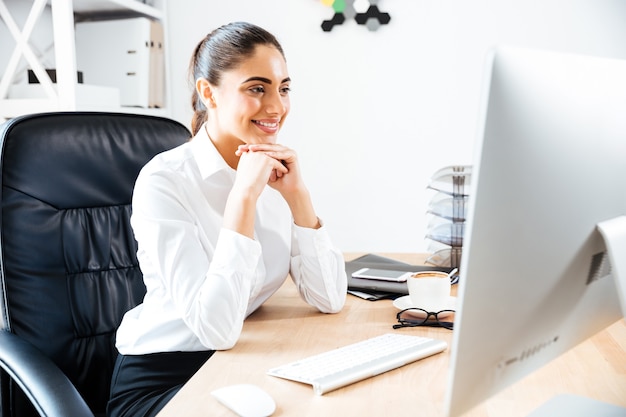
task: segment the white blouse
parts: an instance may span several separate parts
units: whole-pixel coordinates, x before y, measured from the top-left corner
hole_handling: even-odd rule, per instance
[[[225,204],[237,172],[227,165],[203,129],[189,142],[156,156],[140,172],[134,190],[131,222],[138,245],[138,257],[147,290],[143,303],[126,313],[117,332],[116,347],[121,354],[129,355],[179,351],[221,350],[233,347],[239,337],[244,319],[272,295],[290,274],[302,297],[307,303],[326,313],[339,312],[346,299],[347,283],[343,255],[333,245],[324,226],[317,230],[295,226],[288,205],[277,191],[267,186],[257,202],[254,240],[222,227]]]

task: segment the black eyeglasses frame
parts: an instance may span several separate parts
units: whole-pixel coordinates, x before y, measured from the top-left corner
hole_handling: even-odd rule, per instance
[[[448,309],[435,312],[430,312],[420,308],[412,307],[401,310],[397,313],[396,318],[399,324],[394,324],[392,328],[396,329],[406,327],[417,327],[421,326],[436,327],[440,327],[453,330],[454,322],[444,320],[439,318],[440,313],[455,313],[455,310]],[[420,311],[424,313],[424,317],[404,318],[402,316],[409,311]],[[435,320],[431,319],[432,316]]]

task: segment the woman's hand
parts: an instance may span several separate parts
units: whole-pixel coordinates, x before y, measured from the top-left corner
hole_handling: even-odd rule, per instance
[[[288,167],[279,160],[264,152],[255,152],[249,149],[249,145],[240,145],[236,153],[240,158],[237,168],[237,173],[234,188],[244,190],[248,193],[250,193],[256,200],[267,184],[271,184],[286,175],[289,171]]]
[[[309,194],[300,174],[300,169],[296,152],[291,149],[279,144],[247,144],[240,145],[236,153],[243,158],[246,154],[253,155],[262,155],[274,161],[273,167],[266,178],[266,184],[279,191],[290,207],[295,223],[303,227],[319,228],[320,224],[312,205]]]
[[[302,180],[300,174],[299,166],[296,152],[289,148],[278,144],[245,144],[238,147],[237,154],[242,156],[246,153],[261,153],[281,164],[271,171],[266,183],[280,192],[286,199],[289,194],[298,192],[305,188]]]
[[[252,152],[248,151],[242,152],[237,151],[240,158],[237,168],[235,182],[227,200],[224,215],[223,226],[253,239],[254,235],[254,225],[256,206],[258,198],[272,176],[283,176],[289,171],[280,161],[270,157],[261,152]]]

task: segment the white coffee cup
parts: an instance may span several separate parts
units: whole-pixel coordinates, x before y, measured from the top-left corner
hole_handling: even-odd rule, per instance
[[[423,309],[429,312],[437,312],[446,309],[451,290],[451,282],[447,273],[438,271],[423,271],[412,274],[407,280],[408,291],[411,302],[411,306]]]

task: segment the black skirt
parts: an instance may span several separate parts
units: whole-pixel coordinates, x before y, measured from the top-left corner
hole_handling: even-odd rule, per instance
[[[107,409],[107,417],[142,417],[155,416],[165,405],[216,351],[202,351],[200,352],[171,352],[142,355],[118,355],[113,372],[110,397]]]

